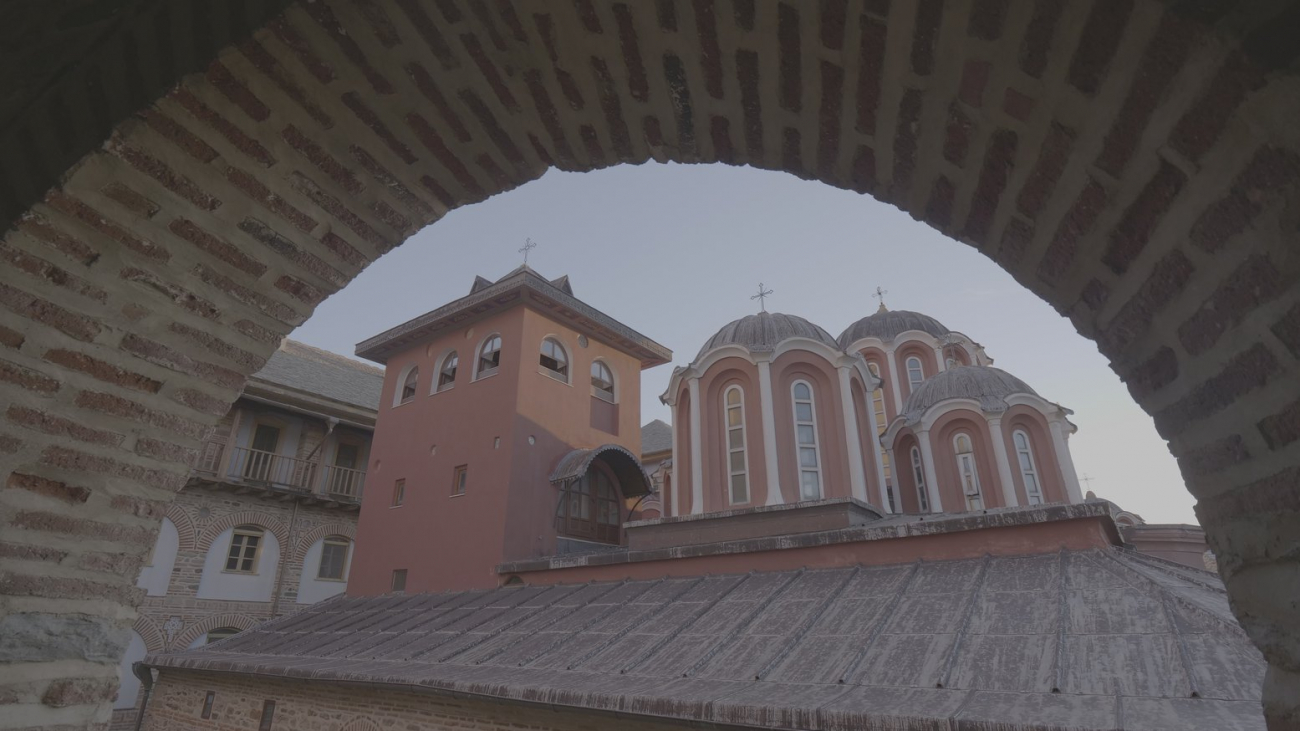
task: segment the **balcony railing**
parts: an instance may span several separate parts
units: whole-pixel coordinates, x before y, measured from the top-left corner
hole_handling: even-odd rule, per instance
[[[209,474],[228,482],[253,484],[297,491],[350,502],[360,502],[366,472],[359,470],[330,465],[322,465],[317,462],[243,447],[233,447],[216,441],[206,442],[195,467],[197,472]]]

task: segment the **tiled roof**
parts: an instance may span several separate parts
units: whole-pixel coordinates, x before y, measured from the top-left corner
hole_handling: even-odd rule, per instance
[[[952,367],[924,380],[906,399],[902,410],[909,423],[913,423],[934,405],[950,399],[968,399],[978,401],[985,412],[1000,413],[1008,408],[1006,397],[1018,393],[1038,395],[1030,386],[1017,377],[1001,369],[990,366],[971,365]]]
[[[641,427],[641,451],[643,455],[672,450],[672,429],[670,425],[657,418]]]
[[[1049,729],[1264,729],[1259,697],[1265,664],[1230,614],[1225,593],[1213,573],[1176,568],[1117,549],[878,566],[553,586],[532,586],[468,592],[331,599],[207,647],[147,659],[154,666],[366,683],[761,728],[960,728],[966,731]]]
[[[271,357],[262,369],[253,375],[253,379],[309,393],[371,410],[378,410],[384,375],[383,369],[292,340],[286,340]]]
[[[797,316],[780,313],[769,313],[764,311],[735,320],[725,325],[704,344],[697,355],[696,360],[711,350],[726,345],[739,345],[752,353],[771,352],[782,342],[792,337],[800,337],[819,342],[834,350],[840,349],[837,342],[827,331],[805,319]]]
[[[934,318],[924,314],[905,310],[888,310],[882,309],[851,324],[837,339],[841,347],[847,348],[860,339],[874,337],[888,343],[900,334],[909,331],[923,331],[938,339],[950,333],[948,328]]]

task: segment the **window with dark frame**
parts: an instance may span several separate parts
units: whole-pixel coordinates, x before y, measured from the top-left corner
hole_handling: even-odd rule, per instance
[[[323,543],[317,579],[340,581],[345,580],[348,553],[351,543],[348,539],[338,536],[332,536],[325,539]]]
[[[272,725],[276,704],[275,700],[266,700],[264,703],[259,727],[259,731],[271,731]]]
[[[479,352],[477,368],[477,377],[481,377],[495,373],[500,364],[500,357],[502,342],[500,335],[493,335],[484,342]]]
[[[411,401],[415,396],[417,390],[418,380],[418,367],[412,367],[406,376],[402,388],[401,397],[399,403],[403,404]]]
[[[461,465],[454,468],[453,482],[451,492],[451,496],[463,495],[466,493],[467,485],[467,474],[468,470],[467,465]]]
[[[550,375],[558,380],[568,382],[568,358],[564,347],[554,338],[547,337],[542,341],[539,364]]]
[[[452,388],[454,384],[458,366],[458,355],[456,351],[451,351],[444,359],[440,368],[436,388],[436,392],[440,392]]]
[[[391,592],[404,592],[406,587],[407,569],[395,569],[392,574],[391,587]]]
[[[616,544],[620,542],[621,514],[618,492],[614,482],[603,471],[593,468],[582,478],[569,482],[565,487],[557,507],[556,529],[560,534],[576,538]]]
[[[210,720],[215,697],[215,691],[207,691],[201,712],[201,718]]]
[[[591,373],[592,396],[611,403],[615,403],[615,390],[612,371],[603,361],[596,360],[592,362]]]
[[[225,567],[225,572],[244,573],[256,573],[258,556],[263,533],[260,529],[249,526],[241,526],[233,529]]]
[[[404,493],[406,480],[404,478],[395,480],[391,505],[393,507],[401,506],[404,501]]]

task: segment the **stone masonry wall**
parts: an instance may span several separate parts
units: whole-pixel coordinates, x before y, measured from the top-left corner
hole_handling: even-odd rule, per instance
[[[274,679],[234,678],[217,674],[165,671],[160,678],[147,710],[145,731],[258,731],[265,700],[275,700],[272,731],[377,731],[389,729],[444,731],[661,731],[680,729],[682,725],[608,714],[576,712],[516,704],[450,698],[424,693],[300,683]],[[216,691],[210,719],[199,718],[208,691]]]
[[[884,201],[993,259],[1095,341],[1176,454],[1242,623],[1270,663],[1264,704],[1277,729],[1300,723],[1300,269],[1300,80],[1293,71],[1300,14],[1292,3],[1162,3],[1151,0],[819,0],[578,0],[568,3],[437,0],[319,0],[297,3],[265,23],[269,3],[155,3],[167,16],[140,29],[138,0],[121,14],[118,65],[69,65],[72,94],[37,98],[22,123],[5,128],[2,198],[13,209],[56,180],[0,239],[0,660],[0,728],[84,728],[107,723],[116,665],[142,597],[132,582],[203,435],[286,334],[369,263],[448,211],[524,184],[552,167],[578,171],[654,161],[717,162],[783,171]],[[142,109],[145,83],[115,93],[133,70],[176,69],[178,53],[199,69]],[[105,144],[85,148],[86,137],[123,119]],[[233,30],[253,18],[256,31],[247,40]],[[69,167],[67,150],[93,149]]]

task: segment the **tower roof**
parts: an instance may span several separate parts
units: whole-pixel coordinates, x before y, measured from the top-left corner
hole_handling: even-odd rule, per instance
[[[725,325],[705,343],[697,355],[697,359],[713,349],[727,345],[741,346],[752,352],[771,352],[782,342],[791,338],[800,337],[820,342],[833,349],[840,350],[836,341],[826,330],[801,317],[779,313],[760,312],[737,319]]]
[[[949,399],[970,399],[979,401],[984,411],[999,412],[1007,409],[1005,398],[1013,394],[1022,393],[1038,396],[1036,392],[1022,380],[999,368],[975,365],[953,367],[925,380],[909,396],[904,403],[903,414],[910,420],[918,417],[934,405]]]
[[[888,310],[882,305],[877,312],[862,318],[845,329],[838,339],[839,346],[846,348],[860,339],[874,337],[884,342],[889,342],[902,333],[908,331],[922,331],[939,338],[949,334],[950,330],[936,319],[921,313],[904,310]]]

